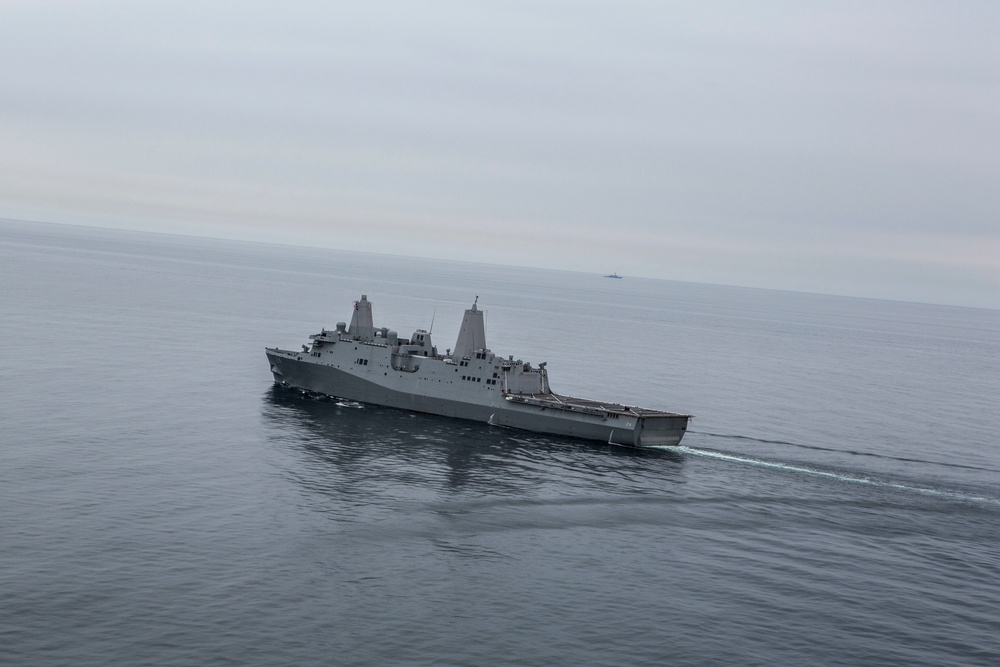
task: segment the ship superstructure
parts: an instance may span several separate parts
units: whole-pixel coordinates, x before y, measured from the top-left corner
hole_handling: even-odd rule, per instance
[[[486,345],[483,311],[478,308],[478,300],[465,312],[455,347],[442,355],[433,344],[430,332],[418,328],[409,339],[400,337],[395,330],[374,327],[371,303],[364,294],[355,304],[350,324],[338,323],[335,330],[310,335],[311,345],[303,345],[301,352],[266,347],[266,353],[275,382],[311,393],[538,432],[568,436],[628,446],[677,446],[684,434],[691,416],[561,395],[551,391],[545,362],[537,366],[509,356],[505,359],[493,353]]]

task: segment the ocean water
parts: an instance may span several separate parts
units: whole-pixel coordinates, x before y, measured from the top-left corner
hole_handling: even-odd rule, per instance
[[[0,237],[0,665],[997,665],[1000,655],[1000,312],[661,281],[569,273],[1,221]],[[452,347],[463,310],[478,296],[493,351],[548,364],[555,391],[696,414],[681,448],[640,451],[350,403],[313,401],[273,386],[262,348],[294,346],[347,318],[362,292],[374,302],[376,323],[406,333],[432,325],[438,348]]]

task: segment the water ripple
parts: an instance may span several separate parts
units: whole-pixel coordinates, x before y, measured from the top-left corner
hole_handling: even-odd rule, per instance
[[[969,470],[1000,473],[1000,469],[983,466],[974,466],[965,464],[908,457],[901,457],[870,452],[847,449],[835,448],[771,439],[764,439],[741,435],[694,431],[692,429],[689,433],[714,437],[788,446],[817,451],[823,451],[911,463],[916,463]]]
[[[734,455],[712,450],[693,448],[682,445],[673,449],[686,454],[777,470],[833,479],[844,482],[917,493],[956,500],[1000,505],[1000,498],[988,496],[974,495],[955,490],[917,486],[859,475],[853,475],[840,472],[828,471],[785,463]]]

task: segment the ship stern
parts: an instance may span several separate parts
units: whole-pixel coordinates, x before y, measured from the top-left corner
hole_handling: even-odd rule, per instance
[[[645,416],[636,427],[634,444],[638,447],[669,447],[679,445],[686,431],[691,417],[687,415],[674,414],[670,415]]]

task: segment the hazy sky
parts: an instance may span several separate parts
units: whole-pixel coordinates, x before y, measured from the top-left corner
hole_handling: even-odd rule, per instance
[[[1000,1],[670,2],[582,1],[418,2],[0,1],[0,217],[205,235],[454,259],[1000,308]]]

